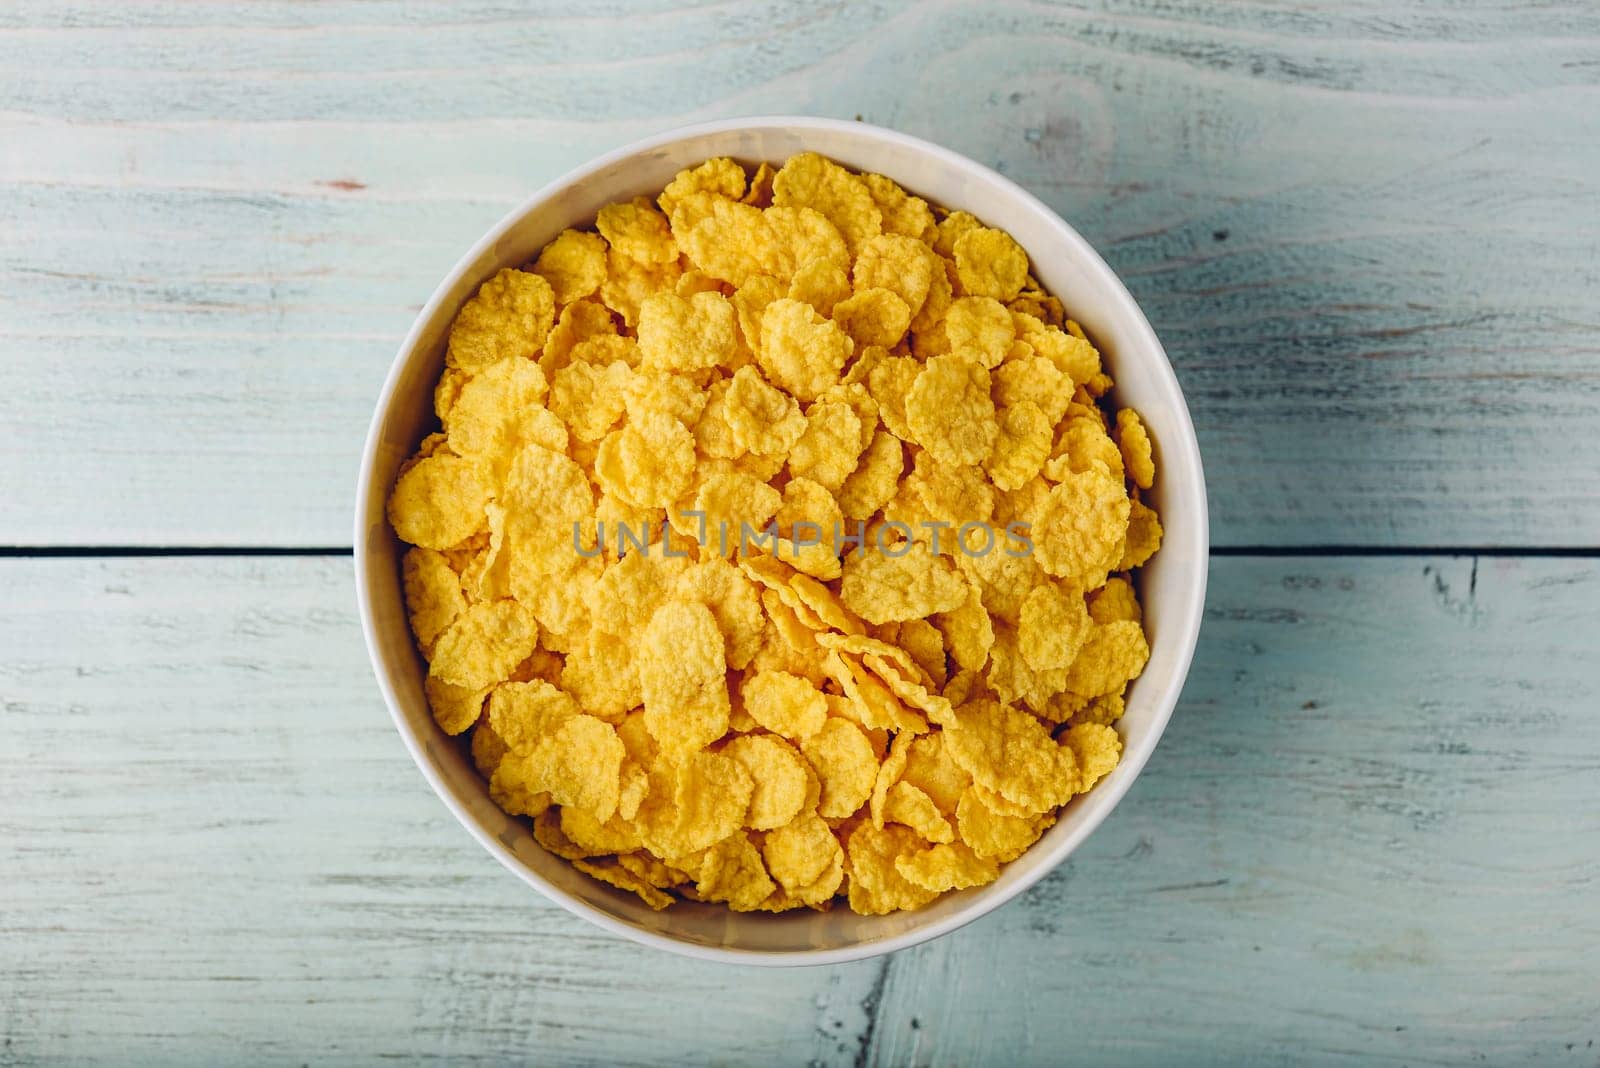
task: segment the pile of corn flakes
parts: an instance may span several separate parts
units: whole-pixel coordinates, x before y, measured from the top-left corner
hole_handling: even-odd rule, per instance
[[[918,908],[946,892],[990,882],[1054,823],[1058,809],[1116,767],[1124,691],[1150,655],[1130,573],[1158,549],[1162,527],[1142,497],[1155,476],[1151,441],[1136,412],[1101,409],[1112,383],[1094,346],[1034,279],[1018,242],[967,213],[938,210],[886,179],[803,153],[776,170],[717,158],[682,172],[657,196],[604,207],[591,230],[565,230],[525,268],[500,270],[458,313],[434,401],[441,427],[403,468],[388,504],[391,524],[407,543],[403,582],[434,716],[447,734],[470,734],[471,754],[505,812],[531,818],[535,839],[582,871],[663,909],[679,899],[725,903],[734,910],[827,909],[842,898],[859,914]]]

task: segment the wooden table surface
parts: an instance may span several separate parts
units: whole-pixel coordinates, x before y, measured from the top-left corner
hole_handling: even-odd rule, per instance
[[[1600,1065],[1600,9],[1590,3],[1124,0],[1089,3],[589,3],[578,13],[491,3],[13,2],[0,7],[0,1067],[45,1062],[343,1063],[388,1060],[915,1064],[1353,1062]],[[380,382],[409,321],[455,258],[525,193],[604,149],[685,121],[774,111],[859,117],[947,144],[1016,178],[1083,232],[1125,278],[1164,340],[1190,402],[1207,464],[1215,552],[1205,630],[1182,702],[1156,756],[1119,809],[1065,866],[1022,899],[957,934],[884,960],[769,972],[693,963],[613,939],[533,895],[463,834],[408,760],[372,682],[358,632],[348,551],[357,454]]]

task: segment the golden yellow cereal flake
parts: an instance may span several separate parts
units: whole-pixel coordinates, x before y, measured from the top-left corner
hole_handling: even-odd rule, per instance
[[[932,358],[916,377],[905,400],[907,426],[916,442],[941,461],[954,465],[981,464],[987,459],[999,432],[990,391],[990,376],[983,364],[969,355],[951,354]]]
[[[668,602],[655,612],[639,641],[638,668],[647,728],[665,751],[686,752],[701,749],[727,732],[730,708],[726,680],[726,653],[723,638],[711,610],[699,603]]]
[[[904,336],[910,324],[910,311],[904,300],[889,288],[866,288],[835,304],[831,313],[833,320],[854,342],[858,350],[874,345],[887,349],[896,346]]]
[[[1085,697],[1094,697],[1119,691],[1123,685],[1140,674],[1149,658],[1149,648],[1141,624],[1133,621],[1119,620],[1094,626],[1067,674],[1065,689]]]
[[[602,882],[635,894],[653,910],[660,911],[669,907],[676,899],[621,865],[617,860],[590,860],[575,858],[571,862],[576,869]]]
[[[998,414],[999,431],[991,454],[985,462],[985,468],[995,486],[1003,491],[1018,490],[1039,474],[1051,451],[1053,426],[1043,411],[1031,401],[1024,400],[1002,408]]]
[[[737,341],[736,315],[733,304],[719,292],[699,292],[686,300],[674,293],[651,294],[641,302],[637,330],[642,366],[680,372],[702,371],[717,366],[731,366],[736,353]]]
[[[545,681],[503,682],[490,695],[488,706],[488,724],[498,738],[511,750],[530,750],[543,740],[551,736],[571,717],[579,714],[579,707],[568,694]]]
[[[971,701],[956,710],[956,726],[944,732],[951,758],[973,776],[974,781],[1031,812],[1044,812],[1067,801],[1075,793],[1076,771],[1071,752],[1059,746],[1040,722],[1027,712],[990,701]]]
[[[806,411],[807,429],[794,444],[787,457],[792,477],[811,480],[836,493],[849,475],[856,469],[862,447],[861,436],[861,421],[854,408],[838,400],[823,398],[812,403]]]
[[[957,843],[934,845],[925,851],[896,857],[896,870],[905,880],[927,891],[940,893],[988,884],[998,877],[999,865],[992,857],[981,857],[964,843]]]
[[[967,582],[944,555],[934,555],[925,544],[911,543],[901,547],[903,555],[893,555],[880,551],[870,551],[845,561],[840,593],[844,605],[870,623],[926,618],[937,613],[953,611],[967,601]]]
[[[722,754],[743,766],[750,773],[754,786],[745,824],[752,829],[765,831],[784,826],[797,817],[808,804],[816,805],[820,785],[813,771],[792,745],[772,735],[749,734],[734,738],[722,750]]]
[[[806,431],[808,424],[795,398],[768,384],[754,367],[739,368],[732,378],[724,400],[724,413],[733,446],[741,450],[761,454],[786,454]]]
[[[645,264],[663,264],[676,261],[679,253],[666,217],[655,209],[648,198],[638,197],[629,202],[617,203],[601,208],[596,218],[596,228],[612,249],[626,257]]]
[[[568,229],[562,232],[542,250],[533,267],[533,272],[549,282],[557,304],[566,305],[595,293],[607,276],[607,244],[600,235]]]
[[[485,508],[492,489],[480,479],[478,466],[468,460],[448,455],[434,455],[415,464],[400,477],[389,500],[388,515],[398,535],[407,542],[426,548],[441,550],[451,548],[485,527],[486,517]]]
[[[1051,583],[1037,586],[1023,602],[1018,629],[1018,646],[1024,660],[1036,671],[1069,667],[1077,657],[1093,626],[1081,594],[1060,585]]]
[[[1069,474],[1049,492],[1030,531],[1038,562],[1048,572],[1081,589],[1094,589],[1104,584],[1111,569],[1118,563],[1132,508],[1119,480],[1101,469]]]
[[[827,901],[837,893],[844,876],[844,850],[826,822],[814,814],[803,814],[793,821],[768,833],[763,844],[763,859],[771,876],[785,892],[804,904],[816,905]]]
[[[723,754],[703,751],[688,754],[678,761],[664,764],[651,771],[649,790],[634,819],[644,845],[660,858],[680,858],[706,848],[740,830],[748,812],[755,786],[749,772],[740,764]]]
[[[537,624],[531,613],[515,601],[507,599],[475,604],[459,615],[438,638],[431,664],[431,672],[447,683],[474,689],[489,686],[509,678],[511,673],[535,648],[539,633]]]
[[[772,187],[774,205],[810,208],[817,211],[837,227],[852,250],[882,231],[882,216],[867,184],[862,177],[815,153],[808,152],[791,157],[774,175]]]
[[[854,828],[847,841],[850,907],[854,911],[866,915],[877,915],[897,910],[917,908],[935,898],[936,893],[908,881],[898,872],[897,861],[920,851],[927,844],[916,832],[904,826],[888,825],[880,829],[868,821]]]
[[[837,381],[845,363],[853,351],[852,339],[836,324],[823,317],[808,304],[782,297],[767,305],[761,320],[761,344],[756,356],[761,368],[773,382],[801,401],[810,401]]]
[[[415,547],[406,552],[403,562],[403,576],[405,596],[413,632],[425,654],[431,653],[434,641],[467,607],[458,575],[452,570],[443,554],[430,549]]]
[[[482,285],[476,295],[463,306],[451,328],[446,358],[448,367],[476,372],[500,360],[516,357],[536,359],[554,322],[556,301],[550,282],[537,274],[506,268]]]
[[[760,726],[774,733],[801,743],[821,731],[827,722],[827,705],[823,694],[808,680],[783,671],[763,670],[746,677],[741,692],[745,709]]]
[[[1131,499],[1130,504],[1130,517],[1122,553],[1115,569],[1126,571],[1142,566],[1159,550],[1163,535],[1163,530],[1156,512],[1137,499]]]
[[[965,295],[992,298],[1003,303],[1015,299],[1027,279],[1028,264],[1026,254],[1011,236],[999,230],[979,227],[967,231],[955,239],[952,248],[959,283]]]
[[[820,781],[819,815],[829,818],[842,818],[852,815],[868,801],[875,783],[879,761],[868,738],[859,727],[845,719],[828,717],[819,730],[800,741],[801,750],[814,769]]]

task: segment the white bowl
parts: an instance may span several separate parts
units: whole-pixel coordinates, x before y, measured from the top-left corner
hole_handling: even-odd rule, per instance
[[[727,120],[678,129],[611,152],[548,185],[507,216],[471,249],[433,294],[401,347],[379,399],[363,455],[358,488],[354,557],[361,619],[377,680],[401,734],[428,782],[465,828],[506,867],[558,904],[595,924],[643,943],[703,959],[765,965],[821,964],[859,959],[898,950],[955,930],[1021,894],[1062,862],[1115,807],[1146,763],[1172,713],[1190,663],[1201,620],[1208,564],[1207,505],[1198,445],[1179,385],[1155,334],[1126,288],[1087,242],[1040,201],[1004,177],[947,149],[887,129],[803,116]],[[1156,445],[1160,473],[1152,499],[1166,528],[1163,548],[1141,572],[1141,591],[1152,654],[1143,675],[1130,687],[1119,729],[1125,745],[1121,764],[1089,793],[1072,801],[1052,830],[988,886],[946,895],[924,909],[869,918],[838,907],[830,913],[737,914],[722,907],[685,903],[654,913],[636,898],[591,880],[537,845],[524,824],[499,810],[460,744],[435,727],[423,691],[425,668],[409,632],[400,581],[402,547],[385,520],[385,500],[401,463],[435,425],[430,395],[443,366],[447,328],[464,301],[499,268],[524,264],[564,227],[591,224],[600,206],[660,190],[682,168],[716,156],[777,163],[805,149],[816,151],[852,169],[883,173],[937,206],[964,210],[1011,234],[1027,249],[1035,274],[1099,346],[1116,381],[1115,400],[1138,409]]]

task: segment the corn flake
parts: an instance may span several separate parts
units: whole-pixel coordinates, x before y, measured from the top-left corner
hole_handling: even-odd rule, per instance
[[[883,623],[896,620],[919,619],[958,608],[967,600],[967,582],[945,557],[932,554],[926,547],[915,543],[905,547],[904,555],[893,556],[883,552],[869,552],[859,556],[853,555],[844,564],[840,595],[844,605],[869,623]]]
[[[897,872],[907,881],[923,889],[937,894],[986,884],[998,877],[999,870],[998,863],[991,857],[981,857],[965,844],[957,842],[952,844],[939,844],[921,852],[896,857]]]
[[[783,671],[763,670],[747,677],[740,691],[745,709],[760,726],[774,733],[798,742],[803,742],[823,729],[827,721],[827,705],[823,694],[808,680]]]
[[[641,359],[643,367],[685,372],[701,371],[718,366],[732,366],[738,342],[735,308],[721,292],[699,292],[686,300],[675,293],[654,293],[641,302],[637,330]]]
[[[1130,517],[1124,545],[1119,561],[1115,566],[1117,570],[1126,571],[1142,566],[1158,551],[1162,540],[1163,530],[1156,512],[1136,498],[1130,500]]]
[[[594,861],[575,857],[571,862],[576,869],[591,877],[625,891],[636,894],[648,907],[660,912],[675,903],[676,899],[648,882],[616,860],[606,860]]]
[[[565,656],[559,683],[583,712],[615,724],[631,709],[641,704],[643,699],[637,667],[628,644],[622,639],[596,630],[591,632]]]
[[[728,200],[737,200],[744,195],[746,188],[746,175],[742,166],[727,157],[717,157],[691,168],[680,171],[656,199],[661,209],[670,218],[674,216],[675,209],[683,199],[697,193],[705,193]],[[674,228],[679,228],[675,221]]]
[[[442,681],[471,689],[483,688],[505,680],[511,673],[535,648],[539,635],[538,626],[531,613],[510,599],[475,604],[462,613],[439,635],[430,669]]]
[[[488,708],[488,724],[498,738],[511,750],[530,750],[542,740],[554,734],[566,720],[579,713],[577,705],[568,694],[544,681],[503,682],[490,693]]]
[[[1076,658],[1093,625],[1081,594],[1056,584],[1044,584],[1034,589],[1025,600],[1021,609],[1018,630],[1018,646],[1023,658],[1036,670],[1069,667]]]
[[[733,911],[755,911],[778,889],[765,869],[760,851],[747,835],[738,833],[721,840],[708,849],[701,859],[696,872],[696,889],[701,900],[726,902]]]
[[[1069,800],[1077,778],[1071,751],[1059,747],[1042,724],[1030,713],[990,701],[971,701],[956,710],[956,725],[943,733],[952,759],[973,776],[974,781],[1031,812],[1044,812]]]
[[[514,762],[523,762],[527,784],[533,789],[548,792],[556,804],[583,809],[602,824],[615,813],[620,795],[621,769],[626,752],[613,727],[591,716],[576,714],[565,719],[553,733],[538,740],[531,748],[524,750],[513,748],[502,761],[498,772]]]
[[[895,494],[904,466],[904,451],[901,441],[892,434],[880,431],[876,434],[854,470],[841,485],[836,500],[842,515],[855,520],[864,520],[885,506]]]
[[[767,870],[783,891],[803,904],[819,904],[833,898],[844,877],[844,851],[826,822],[815,814],[803,814],[791,822],[768,833],[763,844],[762,851]]]
[[[820,794],[817,813],[825,818],[843,818],[851,815],[869,800],[876,778],[879,761],[867,736],[859,727],[845,719],[828,716],[819,730],[800,740],[801,750],[814,769],[820,781]]]
[[[734,446],[741,450],[762,454],[786,454],[804,433],[808,425],[795,398],[769,385],[754,367],[743,367],[733,375],[724,400],[724,414]]]
[[[958,283],[965,295],[992,298],[1003,303],[1014,299],[1020,292],[1027,279],[1028,264],[1026,254],[1013,238],[1002,231],[978,226],[955,238],[951,248],[956,267]]]
[[[654,293],[674,289],[683,270],[678,263],[649,264],[635,260],[612,249],[607,255],[607,274],[598,294],[605,307],[619,316],[628,327],[636,327],[642,302]]]
[[[1116,440],[1121,451],[1128,476],[1140,489],[1149,490],[1153,484],[1155,471],[1150,438],[1136,411],[1125,408],[1118,411],[1116,418]]]
[[[889,823],[901,824],[910,827],[926,840],[937,843],[948,843],[954,840],[954,830],[930,797],[917,787],[901,780],[889,789],[884,806],[884,819]]]
[[[448,735],[457,735],[467,730],[479,721],[485,700],[490,691],[490,686],[461,686],[449,682],[430,672],[425,683],[425,692],[436,723]]]
[[[446,360],[449,367],[472,371],[478,371],[500,360],[516,357],[532,358],[537,356],[554,322],[556,300],[551,285],[539,275],[507,268],[483,284],[457,315],[450,332]]]
[[[1126,578],[1114,576],[1101,588],[1088,597],[1089,614],[1096,624],[1105,624],[1120,620],[1142,621],[1142,611],[1131,583]]]
[[[755,788],[749,772],[733,759],[717,753],[702,751],[687,754],[678,762],[661,764],[650,772],[649,792],[633,820],[646,847],[661,858],[681,858],[707,848],[741,829]]]
[[[843,526],[843,516],[839,502],[830,490],[817,481],[801,476],[790,478],[783,488],[780,506],[775,516],[780,536],[791,539],[796,537],[795,529],[798,524],[808,524],[822,537],[830,539],[834,530]],[[803,528],[801,533],[810,534],[810,529]]]
[[[1041,832],[1036,819],[1006,815],[992,810],[983,803],[974,789],[968,789],[961,797],[957,810],[959,838],[977,856],[1003,863],[1015,859],[1037,840]]]
[[[771,830],[786,825],[810,805],[814,806],[819,798],[820,784],[813,771],[792,745],[772,735],[751,734],[734,738],[721,750],[722,754],[740,764],[750,773],[754,786],[745,825],[756,830]]]
[[[1140,674],[1149,658],[1149,646],[1139,622],[1120,620],[1094,626],[1068,673],[1064,689],[1089,698],[1120,691],[1123,685]]]
[[[806,303],[782,297],[768,304],[762,316],[760,346],[757,352],[757,362],[770,379],[801,401],[810,401],[837,381],[845,363],[852,354],[853,346],[850,336]]]
[[[1108,725],[1093,723],[1082,723],[1071,726],[1063,735],[1060,742],[1074,753],[1079,776],[1077,787],[1079,793],[1087,792],[1103,777],[1113,771],[1120,759],[1122,744],[1120,737],[1114,729]]]
[[[442,554],[433,550],[415,547],[407,552],[403,560],[403,585],[413,633],[426,656],[431,654],[434,640],[467,608],[458,577]]]
[[[791,280],[787,295],[789,299],[801,301],[811,305],[820,315],[827,317],[832,316],[837,303],[851,296],[851,282],[842,266],[832,260],[816,259],[802,266]],[[775,294],[769,301],[783,294]]]
[[[487,779],[492,776],[493,772],[509,749],[486,723],[480,723],[471,733],[470,750],[474,765],[480,775]]]
[[[807,152],[791,157],[776,173],[773,179],[773,202],[775,206],[809,208],[817,211],[839,230],[851,251],[882,231],[882,216],[867,184],[862,178],[820,155]]]
[[[662,749],[674,752],[695,751],[719,739],[727,732],[730,708],[726,680],[726,657],[724,641],[711,610],[699,603],[670,602],[655,611],[640,640],[637,659],[646,725]]]
[[[681,422],[664,413],[648,413],[646,418],[629,422],[625,427],[606,436],[602,441],[595,462],[595,471],[602,487],[626,503],[643,508],[670,508],[690,486],[696,465],[693,436]]]
[[[989,369],[997,368],[1006,357],[1015,336],[1011,313],[1000,303],[988,297],[966,296],[952,302],[944,318],[944,328],[951,352],[972,357]]]
[[[941,461],[954,465],[982,464],[987,458],[998,435],[994,405],[990,395],[990,376],[983,364],[970,356],[951,354],[931,359],[918,375],[905,399],[906,421],[914,440]]]
[[[1132,508],[1119,479],[1102,470],[1070,473],[1051,490],[1037,514],[1031,533],[1037,559],[1045,571],[1081,589],[1094,589],[1104,584],[1111,569],[1118,563]]]
[[[598,442],[615,428],[625,411],[626,388],[632,377],[632,370],[625,362],[616,361],[603,367],[581,360],[556,372],[551,386],[549,401],[550,409],[579,441]]]
[[[863,915],[876,915],[903,909],[915,909],[933,899],[936,894],[905,879],[896,867],[898,859],[918,853],[927,844],[917,833],[904,826],[888,825],[880,829],[868,821],[856,827],[849,835],[846,845],[849,880],[849,902],[852,910]]]
[[[945,732],[939,731],[914,737],[909,746],[905,767],[900,777],[901,781],[917,788],[930,798],[945,816],[953,817],[956,813],[961,796],[973,782],[971,775],[950,756]]]
[[[624,256],[644,264],[662,264],[676,262],[679,254],[666,217],[655,209],[648,198],[638,197],[629,202],[612,204],[600,209],[596,221],[596,228],[612,249]]]
[[[933,213],[926,201],[909,194],[896,183],[883,175],[868,173],[861,176],[881,214],[883,233],[918,238],[918,245],[930,239],[929,234],[936,232]]]
[[[1048,458],[1052,445],[1052,425],[1043,411],[1033,402],[1025,400],[1001,409],[998,414],[999,432],[991,455],[985,462],[985,467],[996,488],[1008,491],[1017,490],[1038,475]]]
[[[450,548],[483,529],[486,521],[485,507],[492,489],[479,478],[479,468],[469,460],[447,455],[434,455],[415,464],[399,478],[388,504],[389,520],[402,540],[426,548],[441,550]]]
[[[835,494],[857,466],[862,448],[861,435],[861,421],[854,408],[843,402],[825,398],[813,402],[806,412],[807,429],[794,444],[788,455],[788,464],[792,477],[812,480]],[[763,522],[771,513],[760,518]]]
[[[607,276],[607,244],[600,235],[568,229],[544,247],[532,268],[533,272],[549,282],[557,304],[565,305],[595,293]]]
[[[904,300],[888,288],[868,288],[858,290],[854,295],[840,301],[832,309],[832,319],[854,342],[858,350],[872,345],[891,349],[903,338],[910,324],[910,312]]]
[[[921,241],[908,236],[887,234],[867,240],[860,248],[853,267],[853,283],[858,293],[881,288],[894,293],[905,304],[909,316],[914,319],[922,312],[934,284],[936,275],[942,277],[944,269],[936,255]]]
[[[739,568],[718,557],[706,556],[696,564],[683,570],[677,581],[676,595],[679,599],[700,602],[711,611],[725,640],[725,658],[729,669],[740,670],[746,668],[764,638],[766,623],[758,591]]]
[[[848,269],[850,258],[845,240],[838,229],[824,215],[810,208],[774,205],[761,212],[765,245],[760,259],[761,269],[787,285],[802,267],[819,260],[826,260]]]

